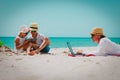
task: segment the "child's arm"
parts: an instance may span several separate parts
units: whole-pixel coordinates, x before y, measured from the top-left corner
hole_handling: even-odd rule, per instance
[[[15,45],[16,49],[19,49],[23,47],[25,45],[21,44],[20,45],[20,40],[17,38],[15,41]]]

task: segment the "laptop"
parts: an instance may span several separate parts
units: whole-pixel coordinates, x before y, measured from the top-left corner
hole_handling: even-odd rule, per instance
[[[71,45],[70,42],[67,42],[67,47],[68,45],[69,50],[73,56],[78,55],[86,56],[84,55],[86,54],[80,53],[81,54],[76,54],[73,50]]]
[[[73,56],[74,55],[76,54],[73,50],[71,45],[70,42],[67,42],[67,47],[68,45],[69,50]]]

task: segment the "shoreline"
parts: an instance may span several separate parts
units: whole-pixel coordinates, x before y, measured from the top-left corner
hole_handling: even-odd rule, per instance
[[[97,44],[92,41],[93,40],[89,38],[91,37],[63,37],[65,38],[59,37],[54,37],[50,38],[51,45],[49,46],[52,48],[63,48],[61,47],[66,48],[67,46],[66,42],[70,41],[69,42],[71,43],[72,47],[76,47],[74,46],[79,47],[86,47],[93,46],[97,46]],[[4,44],[5,45],[9,46],[11,49],[14,49],[14,39],[16,38],[12,37],[0,37],[0,39]],[[111,38],[112,41],[119,44],[120,42],[120,38],[119,37],[117,38]]]

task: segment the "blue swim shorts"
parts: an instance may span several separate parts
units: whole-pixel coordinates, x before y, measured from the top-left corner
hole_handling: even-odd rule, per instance
[[[47,53],[50,51],[50,48],[47,44],[47,46],[40,51],[40,52]]]

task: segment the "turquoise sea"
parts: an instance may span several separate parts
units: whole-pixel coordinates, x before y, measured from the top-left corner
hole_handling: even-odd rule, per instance
[[[91,39],[92,38],[84,37],[49,37],[51,43],[50,47],[53,48],[66,48],[67,47],[66,42],[68,42],[68,41],[72,43],[70,44],[74,47],[85,47],[92,46],[96,46],[96,42],[95,44]],[[1,39],[4,44],[5,45],[6,45],[11,48],[14,49],[14,41],[15,37],[0,37],[0,41]],[[120,43],[120,38],[110,38],[113,42],[118,43]]]

